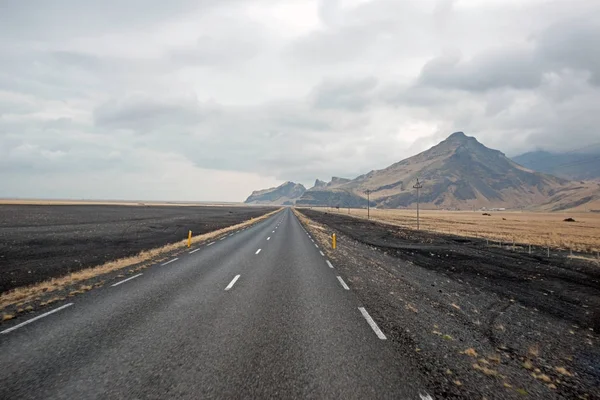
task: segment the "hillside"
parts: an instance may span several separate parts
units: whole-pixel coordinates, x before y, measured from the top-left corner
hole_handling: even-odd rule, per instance
[[[301,198],[297,200],[296,205],[307,206],[319,206],[323,205],[330,206],[361,207],[366,206],[367,200],[361,196],[354,193],[342,187],[352,181],[349,179],[337,177],[332,177],[331,182],[325,182],[317,179],[314,186],[305,192]],[[376,205],[372,201],[371,205]]]
[[[562,193],[561,204],[568,204],[566,197],[571,196],[573,205],[586,197],[577,197],[574,193],[580,193],[575,184],[565,179],[532,171],[512,161],[499,151],[488,148],[472,137],[467,136],[461,132],[456,132],[440,143],[428,150],[383,169],[369,172],[350,181],[330,187],[321,187],[316,190],[307,191],[298,201],[297,205],[336,205],[353,207],[366,205],[365,190],[371,190],[370,198],[373,205],[384,208],[395,208],[414,207],[418,195],[413,187],[417,178],[424,184],[419,196],[424,208],[463,209],[487,207],[526,208],[544,204],[548,207],[554,207],[553,202],[562,191],[568,189],[573,193],[568,196]],[[589,187],[585,189],[593,192],[593,188]]]
[[[303,185],[288,181],[277,187],[262,190],[254,191],[245,201],[246,204],[285,205],[293,205],[304,193],[306,189]]]
[[[539,172],[551,174],[560,177],[575,180],[579,180],[600,179],[600,152],[586,152],[554,153],[543,151],[535,151],[523,154],[513,158],[513,161],[530,169]]]

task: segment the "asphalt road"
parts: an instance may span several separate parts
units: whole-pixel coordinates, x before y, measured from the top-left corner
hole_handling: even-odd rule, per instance
[[[424,379],[394,347],[360,303],[337,270],[322,254],[290,210],[287,209],[251,227],[210,244],[195,248],[164,265],[156,265],[123,282],[118,281],[74,298],[51,309],[1,325],[0,338],[0,399],[142,398],[147,399],[184,398],[362,398],[429,399]]]

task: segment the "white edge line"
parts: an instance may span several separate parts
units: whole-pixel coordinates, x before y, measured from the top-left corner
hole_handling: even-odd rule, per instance
[[[216,243],[214,242],[212,242],[208,244],[207,247],[212,245]]]
[[[258,249],[255,254],[259,254],[261,251],[261,249]]]
[[[346,283],[345,283],[341,277],[342,276],[337,276],[337,278],[340,283],[345,290],[350,290]]]
[[[113,287],[114,287],[140,276],[144,274],[142,273],[136,275],[123,280],[112,285],[110,286]]]
[[[188,253],[191,254],[192,254],[200,250],[200,248],[193,250]]]
[[[315,247],[318,248],[319,248],[317,244],[315,242]]]
[[[321,251],[319,251],[322,256],[325,256],[323,252]]]
[[[387,338],[379,328],[375,322],[368,313],[364,307],[359,307],[359,309],[361,313],[373,330],[379,339],[384,340],[388,339]]]
[[[178,258],[175,258],[171,260],[162,264],[161,266],[165,266],[178,260]]]
[[[69,303],[50,311],[33,318],[17,325],[0,332],[0,334],[5,334],[13,331],[21,327],[47,316],[59,311],[73,305],[75,303]]]
[[[332,264],[329,260],[326,260],[326,264],[327,263],[329,267],[333,269],[334,268]]]
[[[236,282],[240,277],[240,275],[238,275],[233,278],[233,279],[225,289],[227,291],[231,289]]]

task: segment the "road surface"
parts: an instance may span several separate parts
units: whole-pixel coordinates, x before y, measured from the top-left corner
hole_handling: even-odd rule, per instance
[[[286,209],[251,227],[190,250],[176,258],[72,299],[53,308],[2,325],[0,337],[0,399],[142,398],[147,399],[182,398],[386,398],[423,400],[430,398],[418,373],[404,357],[396,351],[368,310],[363,307],[344,278],[326,258],[291,211]]]

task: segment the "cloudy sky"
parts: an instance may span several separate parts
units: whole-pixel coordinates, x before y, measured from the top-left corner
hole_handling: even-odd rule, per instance
[[[242,201],[251,191],[291,180],[310,186],[315,178],[328,179],[333,175],[348,177],[385,167],[435,144],[458,129],[511,156],[534,149],[564,150],[599,142],[600,117],[600,3],[596,0],[285,0],[115,0],[95,1],[65,0],[0,1],[0,197],[202,200]]]

